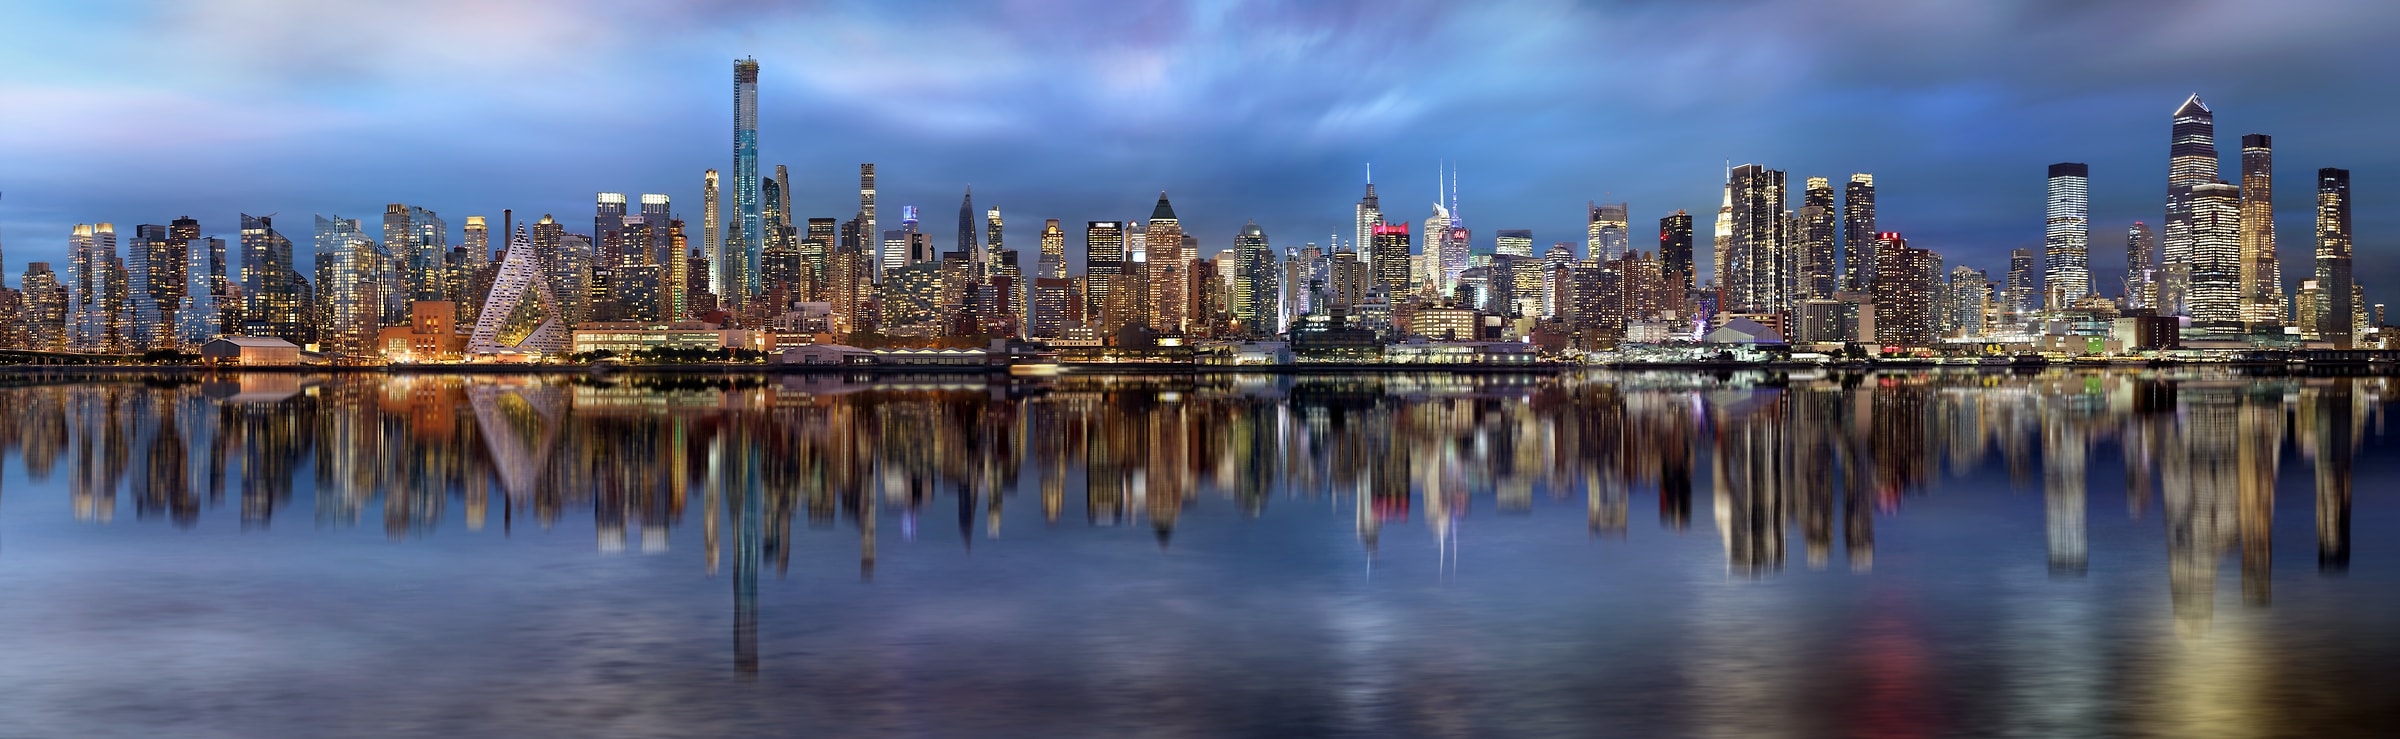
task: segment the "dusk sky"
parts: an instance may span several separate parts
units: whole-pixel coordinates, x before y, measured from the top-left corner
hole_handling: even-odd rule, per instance
[[[537,0],[0,2],[0,231],[11,285],[29,260],[61,260],[74,223],[113,221],[121,233],[188,214],[232,241],[238,213],[276,213],[283,232],[305,246],[313,213],[377,220],[386,202],[427,206],[458,228],[468,215],[550,214],[588,232],[595,191],[666,192],[697,234],[703,169],[731,170],[732,60],[755,55],[761,66],[761,168],[791,167],[796,217],[852,215],[859,162],[878,164],[886,224],[907,204],[919,205],[938,245],[949,242],[963,188],[1007,217],[1011,243],[1030,252],[1044,217],[1066,221],[1078,257],[1081,221],[1143,217],[1162,188],[1206,253],[1229,246],[1245,220],[1256,219],[1280,248],[1345,233],[1370,162],[1389,218],[1417,224],[1430,211],[1441,161],[1460,167],[1462,214],[1485,252],[1496,228],[1532,228],[1537,244],[1582,239],[1585,201],[1629,201],[1637,235],[1680,207],[1694,212],[1704,244],[1727,160],[1787,170],[1796,204],[1804,177],[1875,173],[1883,228],[2000,278],[2008,248],[2040,245],[2045,165],[2070,160],[2092,165],[2096,291],[2117,295],[2126,224],[2162,218],[2170,112],[2194,91],[2215,109],[2225,177],[2236,177],[2241,134],[2271,133],[2277,146],[2277,203],[2286,290],[2309,275],[2315,169],[2353,169],[2359,279],[2379,302],[2400,279],[2395,70],[2400,68],[2400,4],[2386,0],[1647,2],[963,2],[957,3],[545,2]]]

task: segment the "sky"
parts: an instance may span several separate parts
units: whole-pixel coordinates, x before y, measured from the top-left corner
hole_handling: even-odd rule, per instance
[[[457,231],[468,215],[552,215],[587,232],[596,191],[668,193],[697,235],[703,170],[731,171],[732,63],[751,55],[761,64],[761,170],[790,166],[795,217],[853,215],[859,162],[877,163],[884,222],[914,203],[940,246],[952,235],[961,192],[972,185],[977,209],[999,206],[1028,262],[1043,218],[1062,220],[1078,257],[1082,221],[1144,218],[1162,189],[1206,254],[1226,247],[1252,218],[1283,248],[1346,234],[1370,164],[1389,219],[1417,224],[1430,212],[1443,162],[1457,166],[1461,214],[1484,252],[1498,228],[1531,228],[1538,244],[1582,239],[1586,202],[1628,202],[1637,235],[1679,208],[1694,212],[1705,243],[1728,161],[1785,169],[1796,192],[1806,176],[1876,175],[1881,227],[1999,279],[2009,249],[2041,245],[2046,165],[2067,160],[2091,164],[2095,288],[2116,295],[2127,224],[2163,217],[2169,114],[2195,91],[2215,110],[2225,177],[2236,178],[2241,134],[2275,136],[2277,217],[2287,290],[2311,273],[2314,170],[2332,165],[2353,170],[2359,279],[2371,290],[2400,283],[2400,137],[2391,70],[2400,68],[2400,4],[2382,0],[2027,0],[1295,2],[659,2],[495,0],[330,3],[276,0],[0,2],[0,240],[12,284],[28,260],[61,261],[74,223],[158,224],[189,214],[215,235],[238,236],[237,213],[274,214],[285,235],[307,244],[312,213],[375,220],[387,202],[432,208]]]

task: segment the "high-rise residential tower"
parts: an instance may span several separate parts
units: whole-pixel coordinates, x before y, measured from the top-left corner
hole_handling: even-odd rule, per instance
[[[2051,309],[2064,309],[2072,306],[2091,293],[2091,278],[2089,266],[2089,199],[2088,166],[2083,163],[2059,163],[2050,165],[2048,175],[2045,238],[2045,302]]]
[[[2346,349],[2354,347],[2353,325],[2357,307],[2354,301],[2354,278],[2352,270],[2352,213],[2349,170],[2325,167],[2318,171],[2316,222],[2316,276],[2320,287],[2327,295],[2327,307],[2320,315],[2318,335],[2338,348]]]
[[[2164,225],[2160,299],[2162,313],[2194,316],[2187,293],[2195,271],[2195,246],[2193,188],[2216,183],[2218,179],[2218,159],[2214,142],[2213,113],[2194,92],[2172,115],[2167,212]]]
[[[1003,241],[1003,231],[1004,223],[1000,210],[996,206],[987,208],[984,216],[985,238],[984,248],[987,259],[1006,250]]]
[[[110,277],[123,269],[117,251],[117,236],[111,223],[75,225],[70,240],[67,325],[69,330],[68,344],[76,351],[95,352],[112,352],[117,350],[121,320],[118,300],[111,300]]]
[[[2252,324],[2283,324],[2286,319],[2274,224],[2272,188],[2272,139],[2263,133],[2242,136],[2240,223],[2242,321]]]
[[[857,231],[860,236],[862,250],[871,256],[879,257],[878,250],[872,245],[879,235],[876,212],[877,189],[874,163],[861,163],[860,168],[860,208],[856,217],[859,224]],[[875,258],[876,279],[880,279],[881,259]]]
[[[1242,323],[1244,333],[1254,336],[1272,336],[1279,332],[1277,304],[1278,300],[1278,263],[1267,236],[1254,220],[1247,223],[1237,235],[1234,247],[1235,273],[1230,285],[1232,315]]]
[[[1840,289],[1842,276],[1837,260],[1835,194],[1827,178],[1811,177],[1806,180],[1802,204],[1796,213],[1793,235],[1798,272],[1795,284],[1798,288],[1793,300],[1829,299]]]
[[[1731,190],[1731,229],[1724,306],[1735,312],[1781,313],[1791,308],[1792,283],[1795,274],[1787,226],[1785,173],[1751,163],[1732,169]]]
[[[2003,290],[2003,309],[2011,323],[2022,320],[2038,308],[2040,304],[2040,294],[2035,285],[2040,265],[2038,253],[2028,249],[2016,249],[2011,251],[2009,269],[2005,277],[2005,286]]]
[[[1878,239],[1874,176],[1865,172],[1852,175],[1844,190],[1843,221],[1843,273],[1846,290],[1866,292],[1872,285],[1875,266],[1874,248]]]
[[[727,271],[727,261],[724,246],[725,229],[722,220],[718,170],[711,169],[704,172],[702,254],[711,267],[707,282],[711,292],[721,297],[729,294],[735,274]]]
[[[735,61],[734,138],[735,178],[739,243],[720,268],[730,277],[728,287],[719,291],[721,304],[738,306],[747,304],[762,289],[758,269],[765,240],[760,174],[758,167],[758,85],[759,65],[753,57]]]

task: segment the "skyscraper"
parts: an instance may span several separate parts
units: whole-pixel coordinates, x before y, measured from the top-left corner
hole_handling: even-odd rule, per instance
[[[2240,233],[2242,301],[2242,321],[2252,324],[2282,324],[2286,318],[2273,219],[2272,176],[2272,139],[2265,134],[2249,134],[2242,137],[2242,170],[2240,210]]]
[[[987,263],[988,259],[979,244],[978,230],[973,207],[971,185],[965,191],[959,213],[957,251],[968,256],[970,260],[979,266]]]
[[[627,250],[641,249],[639,259],[628,262],[649,265],[658,265],[666,263],[670,255],[672,234],[667,226],[674,220],[670,198],[667,194],[646,193],[639,196],[639,212],[649,227],[650,241],[645,244],[627,244]]]
[[[1408,255],[1410,248],[1410,230],[1406,222],[1395,224],[1376,224],[1370,235],[1373,257],[1371,265],[1375,279],[1384,289],[1385,294],[1395,301],[1407,292],[1409,285]],[[1527,254],[1513,255],[1530,261],[1530,237],[1523,247]]]
[[[1235,318],[1241,322],[1244,332],[1253,336],[1271,336],[1279,331],[1277,305],[1277,261],[1267,236],[1254,220],[1246,224],[1237,235],[1234,246],[1235,273],[1230,285],[1232,296],[1230,307]]]
[[[2160,293],[2161,313],[2193,315],[2187,290],[2195,270],[2192,188],[2215,183],[2218,177],[2218,162],[2213,135],[2213,113],[2194,92],[2173,114],[2170,150],[2170,173],[2164,233]]]
[[[267,335],[304,345],[317,341],[307,316],[311,300],[310,285],[296,271],[292,243],[273,227],[272,216],[253,216],[241,214],[243,255],[242,276],[244,305],[241,331],[253,335]]]
[[[1495,254],[1523,257],[1534,257],[1532,232],[1527,229],[1500,229],[1495,232]]]
[[[2029,249],[2016,249],[2011,251],[2009,269],[2006,275],[2003,293],[2003,306],[2009,320],[2013,322],[2022,320],[2038,308],[2040,295],[2035,284],[2039,269],[2039,258],[2037,253]]]
[[[725,233],[720,210],[721,202],[718,171],[711,169],[704,172],[703,213],[703,256],[711,266],[711,273],[708,277],[710,292],[720,296],[728,295],[737,275],[728,271],[724,242]]]
[[[2155,234],[2145,223],[2137,221],[2127,229],[2127,264],[2125,300],[2128,307],[2156,309],[2160,307],[2157,282],[2158,248]]]
[[[2354,301],[2354,279],[2352,271],[2352,210],[2348,169],[2325,168],[2318,171],[2316,222],[2317,240],[2315,256],[2317,281],[2327,296],[2327,308],[2321,316],[2317,330],[2320,337],[2343,350],[2354,346],[2353,326],[2357,307]]]
[[[1630,250],[1628,207],[1626,203],[1599,204],[1587,201],[1587,258],[1604,263],[1614,261],[1627,255]]]
[[[1146,265],[1146,281],[1150,299],[1150,326],[1161,334],[1180,334],[1190,315],[1186,290],[1188,263],[1191,257],[1183,248],[1183,234],[1178,220],[1163,190],[1145,229]]]
[[[551,281],[546,278],[536,250],[524,227],[520,224],[505,251],[487,303],[479,312],[478,321],[470,337],[468,352],[475,354],[492,354],[504,352],[524,352],[538,354],[561,354],[571,346],[570,324],[563,316],[564,308],[552,290]]]
[[[986,209],[984,220],[985,232],[985,253],[989,262],[993,257],[1006,249],[1003,242],[1004,223],[1000,210],[994,206]]]
[[[860,236],[862,251],[874,258],[878,280],[882,266],[878,251],[873,243],[880,233],[877,226],[876,205],[877,193],[875,167],[874,163],[861,163],[860,168],[860,206],[857,218],[859,224],[857,232]]]
[[[373,341],[380,324],[385,284],[376,279],[379,255],[373,240],[366,236],[359,220],[317,215],[315,221],[314,271],[316,276],[318,328],[324,349],[358,358],[374,353]],[[387,234],[392,232],[389,222],[394,212],[387,209]]]
[[[1939,257],[1929,250],[1910,248],[1898,233],[1882,233],[1875,252],[1879,261],[1873,293],[1875,306],[1874,316],[1875,340],[1886,345],[1913,347],[1930,346],[1934,340],[1934,294],[1939,276]]]
[[[758,168],[758,82],[759,66],[753,57],[735,61],[734,140],[735,165],[733,174],[737,190],[737,213],[740,241],[733,257],[724,260],[721,268],[730,278],[728,288],[719,290],[722,304],[736,306],[746,305],[761,289],[760,277],[757,272],[765,240],[760,174]]]
[[[1693,219],[1687,210],[1680,210],[1660,220],[1659,253],[1673,302],[1679,305],[1683,299],[1682,295],[1697,288],[1693,259]]]
[[[1844,281],[1848,290],[1863,292],[1871,288],[1876,262],[1874,252],[1878,234],[1873,174],[1865,173],[1853,174],[1844,191],[1843,220],[1843,239]]]
[[[2048,307],[2063,310],[2081,300],[2092,292],[2089,265],[2089,200],[2088,167],[2085,163],[2059,163],[2049,166],[2045,243],[2045,291]]]
[[[1829,299],[1841,288],[1842,275],[1837,258],[1836,212],[1833,191],[1827,178],[1811,177],[1806,180],[1802,205],[1796,213],[1793,240],[1798,272],[1795,283],[1798,288],[1792,300]]]
[[[124,352],[142,352],[171,346],[173,337],[171,319],[180,306],[180,297],[184,287],[182,253],[178,242],[171,238],[168,227],[154,224],[138,225],[127,255],[129,298],[123,323]]]
[[[1355,206],[1355,224],[1352,248],[1364,253],[1369,247],[1372,234],[1372,227],[1383,222],[1379,201],[1372,179],[1370,164],[1364,195]]]
[[[1785,211],[1786,198],[1785,173],[1749,163],[1731,170],[1731,228],[1724,305],[1734,312],[1781,312],[1789,310],[1793,271]]]
[[[2188,209],[2185,219],[2184,234],[2189,243],[2189,278],[2186,293],[2190,316],[2195,322],[2236,323],[2242,320],[2240,225],[2240,188],[2226,183],[2214,182],[2188,187],[2184,193]]]
[[[1066,275],[1065,236],[1058,219],[1046,219],[1041,236],[1037,268],[1037,279],[1064,279]]]
[[[111,300],[108,283],[111,273],[122,268],[117,253],[117,237],[112,223],[75,225],[71,235],[68,292],[70,304],[67,321],[70,332],[69,345],[78,352],[112,352],[118,350],[119,309]]]
[[[1121,281],[1125,257],[1125,232],[1122,223],[1114,221],[1088,221],[1086,231],[1085,258],[1085,309],[1088,315],[1083,317],[1086,321],[1094,320],[1109,303],[1112,292]]]

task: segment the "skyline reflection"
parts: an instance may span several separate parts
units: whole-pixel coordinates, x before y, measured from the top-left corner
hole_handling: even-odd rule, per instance
[[[1202,674],[1265,672],[1295,690],[1327,663],[1361,697],[1471,691],[1450,669],[1500,680],[1547,668],[1612,685],[1638,674],[1672,674],[1674,687],[1619,685],[1626,697],[1655,694],[1686,728],[1773,733],[1841,717],[1923,727],[2205,726],[2229,689],[2262,715],[2344,673],[2257,693],[2272,646],[2327,658],[2316,637],[2268,628],[2269,618],[2303,618],[2339,644],[2374,643],[2326,605],[2383,597],[2301,574],[2350,572],[2354,476],[2375,480],[2388,378],[2251,376],[2199,370],[2041,373],[1242,376],[1070,376],[1027,383],[948,377],[252,375],[0,379],[0,466],[13,459],[26,481],[0,498],[0,579],[74,570],[71,542],[126,548],[182,566],[87,581],[224,607],[222,597],[295,598],[355,577],[383,604],[439,579],[443,593],[522,587],[548,595],[437,600],[426,605],[587,634],[628,599],[713,613],[706,652],[663,665],[781,689],[865,673],[861,705],[906,716],[913,684],[977,685],[1025,665],[1052,664],[1051,679],[1124,686],[1050,699],[1101,712],[1100,694],[1193,695]],[[1285,709],[1425,734],[1437,713],[1385,714],[1329,694]],[[2113,649],[2140,655],[2147,680],[2104,710],[2083,697],[2103,685]],[[77,603],[74,588],[43,580],[0,623],[23,625],[35,602]],[[637,618],[606,634],[671,643],[697,628]],[[1930,699],[1967,681],[1958,670],[1994,670],[1991,700]],[[1581,669],[1549,664],[1543,645],[1611,658]],[[245,569],[158,582],[218,556]],[[389,542],[361,553],[317,535],[346,531]],[[1818,679],[1836,681],[1845,698],[1812,709]],[[575,612],[548,613],[549,602],[597,589]],[[507,650],[491,636],[459,636],[462,650]],[[1555,719],[1576,702],[1530,704]],[[581,572],[573,561],[640,563]],[[1322,627],[1271,613],[1322,613]],[[281,589],[241,584],[297,576]],[[2354,582],[2385,582],[2371,565]]]

